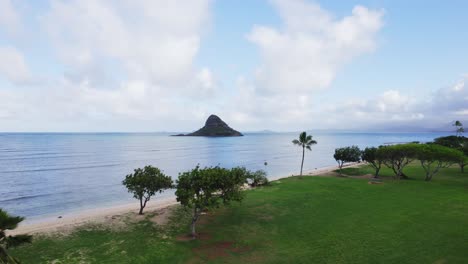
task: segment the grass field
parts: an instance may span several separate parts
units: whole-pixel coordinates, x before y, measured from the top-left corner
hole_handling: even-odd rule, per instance
[[[430,182],[423,182],[423,170],[414,164],[404,171],[412,179],[396,181],[391,179],[391,172],[387,169],[382,170],[384,184],[370,185],[367,179],[337,177],[294,177],[273,182],[271,186],[248,191],[243,203],[219,209],[203,217],[198,229],[202,237],[195,241],[186,241],[182,235],[188,233],[188,214],[180,209],[176,211],[168,225],[160,227],[147,220],[116,230],[110,230],[100,227],[88,227],[80,229],[70,235],[61,237],[36,237],[34,243],[10,251],[25,263],[266,263],[468,263],[468,173],[462,175],[457,168],[444,169]],[[348,168],[342,172],[352,175],[373,173],[367,167],[358,169]]]

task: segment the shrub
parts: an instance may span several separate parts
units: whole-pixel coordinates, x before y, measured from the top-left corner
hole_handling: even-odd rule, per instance
[[[338,162],[340,175],[342,174],[342,168],[345,162],[359,162],[361,157],[361,153],[360,149],[356,146],[350,146],[352,147],[337,148],[335,151],[334,157],[337,162]]]
[[[403,144],[388,146],[383,146],[377,149],[376,155],[382,160],[383,164],[392,169],[395,174],[396,179],[404,178],[408,178],[403,172],[404,167],[405,167],[416,158],[416,154],[419,144],[410,143],[408,144]]]
[[[378,156],[378,149],[375,147],[366,147],[361,153],[361,159],[366,162],[374,168],[375,172],[374,174],[375,178],[378,178],[379,173],[383,162],[382,158]]]
[[[150,198],[158,192],[161,192],[166,189],[172,188],[172,180],[170,176],[166,176],[161,170],[155,167],[149,166],[145,166],[143,169],[139,168],[134,170],[134,173],[127,175],[122,184],[127,187],[129,193],[133,193],[134,198],[138,199],[140,203],[140,207],[139,214],[143,214],[143,210]]]
[[[267,173],[263,170],[257,170],[257,171],[250,173],[249,174],[248,178],[248,182],[251,187],[255,187],[259,186],[268,185],[269,183],[267,176]]]
[[[217,167],[207,167],[202,169],[198,166],[191,170],[180,174],[177,180],[177,186],[176,195],[177,199],[184,207],[193,209],[191,227],[191,233],[194,239],[196,235],[195,227],[202,211],[220,206],[222,204],[226,205],[233,201],[241,201],[243,197],[241,190],[242,185],[246,182],[247,176],[245,168],[234,168],[230,170],[216,166]]]

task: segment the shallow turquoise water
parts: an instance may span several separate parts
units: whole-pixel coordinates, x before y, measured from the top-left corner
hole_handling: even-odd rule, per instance
[[[237,166],[244,166],[250,169],[265,169],[271,177],[283,176],[298,173],[301,159],[301,149],[291,144],[297,133],[250,133],[243,137],[223,138],[183,137],[172,137],[167,134],[155,133],[132,133],[64,134],[48,133],[44,134],[2,133],[0,137],[0,207],[12,213],[34,219],[98,207],[129,203],[133,198],[121,185],[122,179],[135,168],[150,165],[159,167],[174,178],[181,172],[191,169],[198,164],[202,166],[217,165],[228,167]],[[332,156],[335,148],[349,145],[374,146],[392,142],[429,141],[438,136],[447,135],[443,133],[316,133],[313,138],[318,141],[311,152],[307,152],[304,167],[305,171],[336,164]],[[173,195],[170,191],[162,195]]]

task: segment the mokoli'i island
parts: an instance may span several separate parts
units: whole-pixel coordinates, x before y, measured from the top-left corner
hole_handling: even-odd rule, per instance
[[[195,136],[216,137],[232,137],[243,136],[241,133],[229,127],[222,119],[215,115],[210,115],[206,121],[204,126],[198,130],[194,132],[186,134],[179,134],[175,136]]]
[[[468,51],[467,19],[468,1],[282,0],[232,1],[192,0],[40,0],[34,1],[0,0],[0,264],[34,263],[170,263],[402,263],[468,263]]]

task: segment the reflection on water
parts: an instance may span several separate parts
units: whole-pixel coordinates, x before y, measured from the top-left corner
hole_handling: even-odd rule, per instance
[[[244,166],[250,169],[265,169],[271,177],[284,176],[299,172],[301,149],[291,143],[298,133],[247,134],[243,137],[221,138],[187,137],[171,137],[167,134],[150,133],[123,134],[119,133],[103,133],[99,134],[0,134],[0,207],[14,214],[30,217],[40,217],[102,206],[128,203],[132,198],[121,185],[121,180],[135,168],[150,164],[159,167],[175,179],[179,172],[188,170],[199,164],[203,166],[219,165],[227,167]],[[376,146],[390,142],[429,141],[438,136],[445,135],[440,133],[316,133],[313,138],[318,141],[311,152],[307,152],[303,170],[307,171],[336,164],[332,156],[335,148],[349,145],[368,146]],[[172,191],[164,194],[172,196]]]

